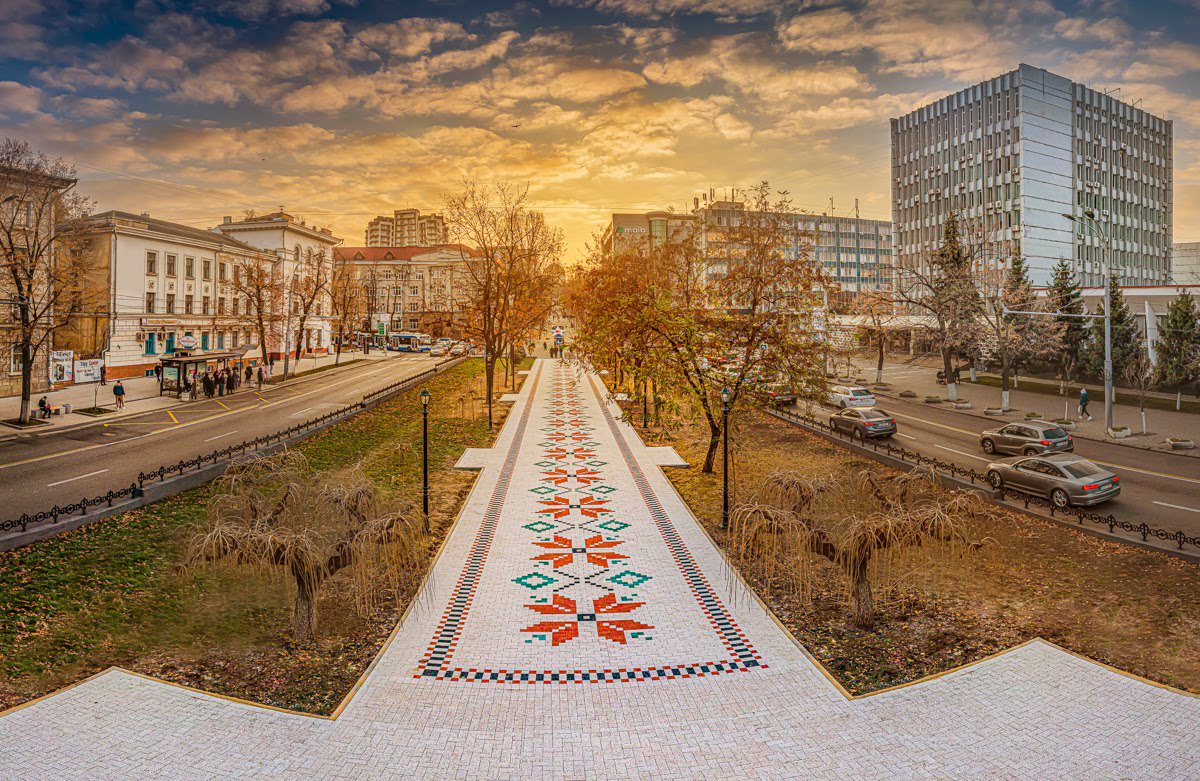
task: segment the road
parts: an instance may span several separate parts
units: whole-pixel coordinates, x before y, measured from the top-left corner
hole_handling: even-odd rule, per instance
[[[280,386],[265,386],[262,391],[247,389],[230,396],[125,417],[112,414],[99,424],[79,429],[25,436],[0,443],[0,506],[6,519],[95,496],[136,481],[139,472],[198,456],[247,439],[281,430],[362,398],[364,394],[434,367],[442,359],[419,355],[398,354],[324,372]]]
[[[1186,456],[1132,448],[1098,441],[1075,438],[1075,452],[1111,469],[1121,477],[1122,493],[1117,499],[1090,509],[1104,515],[1111,514],[1133,523],[1145,523],[1171,532],[1182,530],[1190,536],[1200,535],[1200,461]],[[997,427],[1003,423],[936,406],[879,396],[878,405],[897,419],[896,443],[924,455],[983,472],[990,459],[979,446],[979,434],[984,430]],[[815,415],[826,421],[833,409],[818,409]]]

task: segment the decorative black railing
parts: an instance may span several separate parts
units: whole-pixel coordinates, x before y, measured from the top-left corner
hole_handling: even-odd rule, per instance
[[[71,504],[55,506],[48,510],[23,514],[18,518],[0,522],[0,532],[8,532],[18,528],[23,532],[30,526],[46,522],[57,523],[61,518],[87,514],[89,508],[112,507],[115,501],[142,497],[146,483],[158,481],[233,459],[288,440],[338,419],[350,417],[366,409],[370,403],[417,383],[439,372],[445,364],[462,359],[452,358],[438,363],[435,367],[375,390],[365,395],[362,400],[275,432],[263,435],[192,458],[139,473],[136,483],[92,498],[85,497]]]
[[[1049,512],[1050,516],[1062,515],[1072,517],[1080,527],[1086,524],[1107,526],[1110,534],[1116,535],[1116,531],[1139,535],[1144,543],[1151,538],[1165,542],[1174,542],[1180,551],[1187,545],[1200,548],[1200,537],[1189,536],[1181,530],[1171,532],[1143,523],[1133,523],[1119,519],[1112,515],[1102,515],[1084,508],[1060,507],[1043,498],[1005,488],[993,488],[985,474],[938,458],[933,458],[888,441],[861,438],[807,414],[803,414],[784,409],[776,409],[772,413],[790,422],[832,435],[916,465],[929,467],[942,474],[986,485],[990,489],[998,492],[1000,500],[1021,502],[1025,509],[1035,508]]]

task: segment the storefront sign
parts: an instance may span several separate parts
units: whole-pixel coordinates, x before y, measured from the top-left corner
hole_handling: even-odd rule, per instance
[[[178,346],[183,349],[188,350],[193,350],[198,346],[199,340],[193,335],[186,335],[186,334],[178,338]]]
[[[172,318],[142,318],[143,325],[149,327],[155,327],[179,325],[182,322],[178,319]]]
[[[74,361],[74,379],[75,383],[97,382],[101,379],[100,369],[104,364],[103,359],[87,359]]]
[[[643,227],[632,227],[618,226],[615,232],[624,234],[629,233],[643,234],[647,233],[647,228]]]
[[[69,382],[73,380],[73,371],[74,355],[73,351],[52,351],[50,355],[50,381],[53,383]]]

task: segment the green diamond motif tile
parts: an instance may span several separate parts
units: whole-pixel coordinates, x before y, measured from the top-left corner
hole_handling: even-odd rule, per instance
[[[603,523],[597,524],[597,527],[612,532],[620,532],[630,525],[615,519],[609,519]]]
[[[532,572],[514,579],[512,582],[532,590],[536,590],[546,586],[552,583],[557,582],[555,578],[550,577],[540,572]]]
[[[542,520],[538,520],[524,525],[521,527],[539,534],[557,528],[556,524],[549,523]]]
[[[546,468],[558,466],[557,462],[544,460],[535,463],[535,466]]]
[[[553,494],[557,493],[561,490],[550,486],[539,486],[528,490],[536,494],[543,495]]]
[[[606,495],[617,490],[617,489],[611,486],[603,484],[590,486],[587,490],[592,493]]]
[[[651,576],[645,575],[632,570],[625,570],[617,574],[606,579],[606,580],[628,588],[635,588],[651,579]]]
[[[606,466],[608,462],[601,460],[596,459],[585,462],[588,466],[596,467]]]

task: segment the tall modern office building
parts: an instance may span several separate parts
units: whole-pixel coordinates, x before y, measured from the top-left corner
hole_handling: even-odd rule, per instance
[[[1108,94],[1023,63],[1018,69],[968,88],[891,121],[892,194],[897,264],[917,264],[939,245],[946,216],[955,212],[976,241],[983,243],[984,257],[991,260],[1021,255],[1027,262],[1035,285],[1049,284],[1052,268],[1062,257],[1073,261],[1084,285],[1098,285],[1103,278],[1104,240],[1110,241],[1113,271],[1125,285],[1165,284],[1171,277],[1172,219],[1172,123]],[[1086,210],[1094,214],[1101,234],[1062,215],[1082,217]]]

